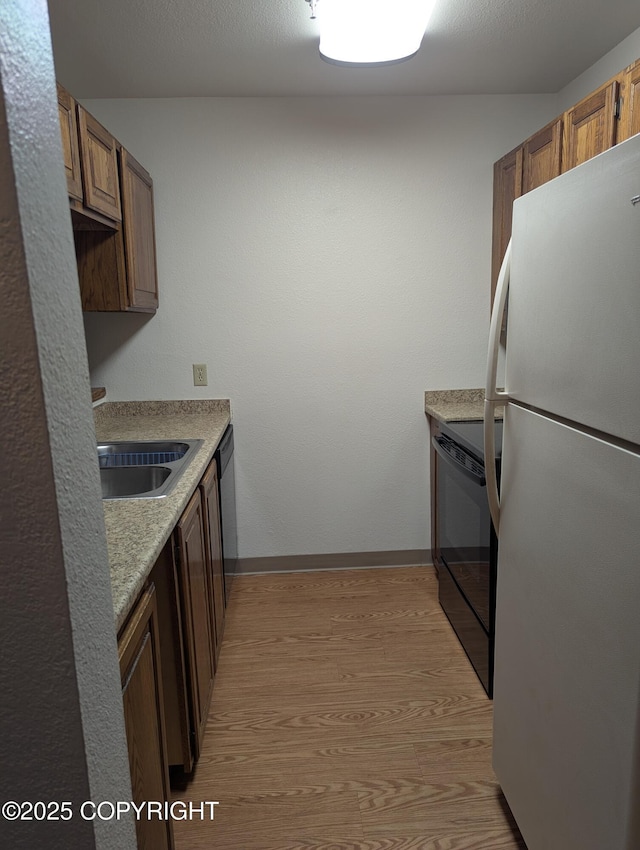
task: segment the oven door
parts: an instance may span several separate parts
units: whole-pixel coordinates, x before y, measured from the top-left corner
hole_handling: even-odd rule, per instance
[[[439,576],[439,596],[440,602],[486,690],[491,696],[493,665],[493,644],[495,597],[495,582],[496,542],[491,522],[485,484],[484,467],[481,460],[470,453],[447,434],[442,433],[433,437],[432,444],[437,454],[436,535],[440,571]]]

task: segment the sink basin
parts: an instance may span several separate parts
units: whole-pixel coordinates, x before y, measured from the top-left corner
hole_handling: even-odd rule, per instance
[[[108,468],[118,466],[144,466],[168,463],[183,459],[195,443],[201,445],[202,441],[130,441],[102,442],[97,445],[100,468]]]
[[[123,466],[110,468],[100,468],[102,499],[116,499],[145,497],[150,498],[164,494],[155,492],[161,490],[172,474],[172,470],[165,466]]]
[[[162,498],[170,493],[202,444],[204,440],[130,441],[100,442],[97,447],[103,499],[149,499]]]

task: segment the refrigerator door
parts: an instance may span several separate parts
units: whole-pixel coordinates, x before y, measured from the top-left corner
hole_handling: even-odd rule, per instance
[[[498,565],[494,705],[494,768],[529,850],[638,850],[640,841],[640,456],[510,403],[505,415],[501,486],[502,510]]]
[[[640,195],[640,136],[635,136],[515,201],[514,207],[506,366],[506,389],[511,397],[538,408],[640,445],[640,203],[631,202]]]

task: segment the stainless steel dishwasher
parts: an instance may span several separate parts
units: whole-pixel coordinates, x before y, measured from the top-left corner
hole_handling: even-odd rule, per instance
[[[237,531],[234,456],[234,448],[233,425],[229,424],[214,455],[217,462],[219,474],[219,492],[221,519],[222,546],[225,592],[225,603],[228,602],[233,577],[235,573],[238,555],[237,546]]]

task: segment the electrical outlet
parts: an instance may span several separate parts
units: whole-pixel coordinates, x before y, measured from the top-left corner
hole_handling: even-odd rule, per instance
[[[194,386],[208,386],[207,371],[207,364],[193,364],[193,380]]]

